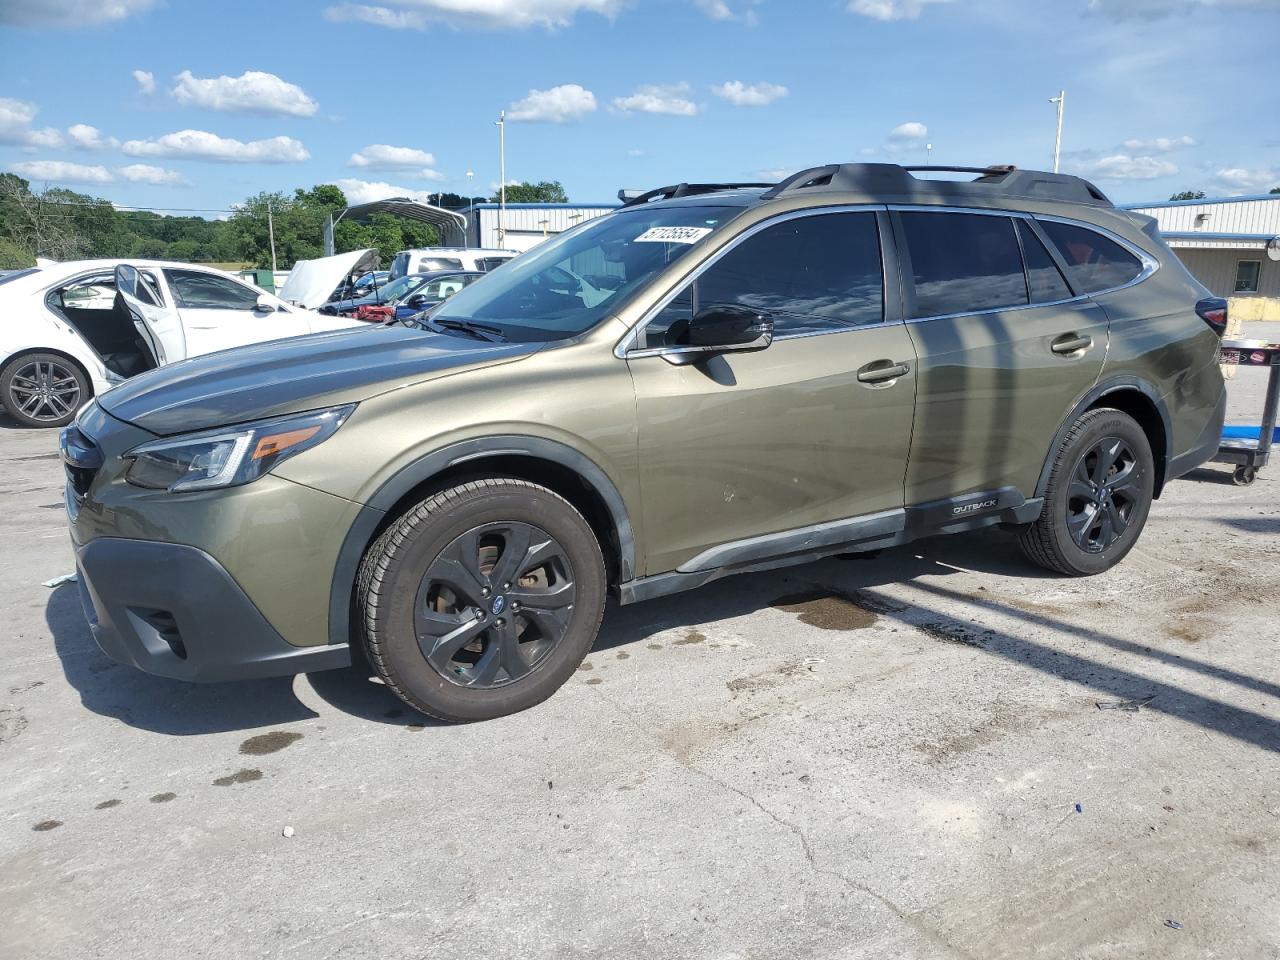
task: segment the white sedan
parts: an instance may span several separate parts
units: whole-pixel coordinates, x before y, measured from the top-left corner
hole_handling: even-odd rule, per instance
[[[51,427],[67,424],[83,402],[131,376],[154,367],[225,348],[364,324],[350,319],[326,316],[287,302],[220,270],[184,263],[138,260],[98,260],[59,263],[0,276],[0,404],[21,425]],[[324,278],[314,278],[317,285],[339,286],[343,269],[350,271],[364,251],[327,259],[335,262]],[[138,299],[118,296],[117,276],[126,276]]]

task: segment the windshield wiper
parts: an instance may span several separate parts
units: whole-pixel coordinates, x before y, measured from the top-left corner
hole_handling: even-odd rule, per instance
[[[461,331],[488,342],[506,342],[506,338],[499,327],[478,323],[472,321],[449,318],[431,317],[424,317],[422,323],[424,327],[434,326],[444,329]]]

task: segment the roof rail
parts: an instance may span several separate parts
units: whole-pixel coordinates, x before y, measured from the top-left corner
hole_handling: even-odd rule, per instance
[[[662,200],[743,188],[755,188],[774,187],[772,183],[751,182],[731,183],[687,183],[687,182],[653,189],[637,195],[634,191],[623,189],[619,190],[617,195],[624,207],[644,204],[654,200]]]
[[[1077,176],[1030,170],[1020,170],[1011,165],[990,165],[985,167],[933,166],[905,166],[883,163],[828,164],[803,170],[783,180],[764,193],[764,200],[821,190],[859,193],[906,202],[972,199],[985,196],[1002,195],[1055,200],[1112,207],[1111,201],[1092,183]],[[927,179],[913,176],[913,172],[951,172],[976,174],[975,179],[964,181]]]

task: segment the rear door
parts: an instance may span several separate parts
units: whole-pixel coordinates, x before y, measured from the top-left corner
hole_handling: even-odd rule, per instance
[[[132,265],[120,264],[114,270],[115,285],[122,302],[139,334],[152,350],[158,365],[174,362],[185,358],[188,354],[182,322],[178,312],[171,302],[167,302],[160,285],[151,278],[143,275]]]
[[[880,236],[889,227],[885,214],[863,209],[840,212],[816,211],[780,218],[748,232],[643,322],[627,355],[637,394],[638,448],[649,575],[693,564],[692,569],[803,550],[833,531],[821,529],[788,541],[773,535],[883,512],[890,527],[900,519],[915,388],[915,354],[898,312],[894,284],[887,299]],[[680,357],[663,353],[669,330],[690,324],[699,309],[713,303],[732,304],[767,313],[774,319],[775,339],[766,350],[722,354],[697,363],[672,363]],[[727,543],[743,551],[698,556]]]
[[[1030,218],[1002,212],[934,210],[902,207],[893,213],[910,320],[908,325],[919,359],[916,413],[906,485],[907,505],[929,505],[931,517],[952,518],[955,498],[973,514],[1016,504],[1032,496],[1055,432],[1076,401],[1099,377],[1109,341],[1106,313],[1086,297],[1075,297]]]
[[[264,310],[257,307],[263,291],[229,277],[188,269],[166,268],[164,273],[177,305],[185,332],[188,357],[242,345],[294,336],[310,332],[306,314],[289,308],[273,298],[267,298],[276,309]]]

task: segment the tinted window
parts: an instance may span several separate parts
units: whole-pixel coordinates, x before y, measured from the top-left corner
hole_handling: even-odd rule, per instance
[[[1011,218],[974,214],[903,212],[900,216],[905,233],[915,282],[916,302],[915,316],[922,317],[970,313],[1003,307],[1028,304],[1028,296],[1021,255]]]
[[[463,265],[461,260],[456,258],[423,258],[420,262],[418,268],[419,272],[430,272],[449,269],[462,269]]]
[[[228,279],[201,273],[169,269],[166,273],[179,307],[194,309],[252,310],[256,304],[259,292]]]
[[[667,329],[676,321],[686,319],[711,304],[731,303],[768,313],[774,319],[775,335],[828,332],[883,320],[883,284],[878,232],[874,213],[843,213],[794,218],[767,228],[740,243],[698,277],[691,290],[681,293],[645,330],[645,346],[661,346]]]
[[[1120,286],[1133,280],[1142,270],[1142,262],[1118,244],[1092,230],[1054,221],[1042,220],[1040,225],[1052,242],[1057,246],[1067,265],[1068,273],[1073,285],[1082,293],[1092,293]]]
[[[484,271],[490,271],[507,262],[511,257],[488,257],[477,260],[477,269]]]
[[[1021,242],[1032,303],[1047,303],[1070,299],[1072,294],[1062,275],[1049,254],[1032,229],[1024,220],[1017,220],[1017,228]]]

